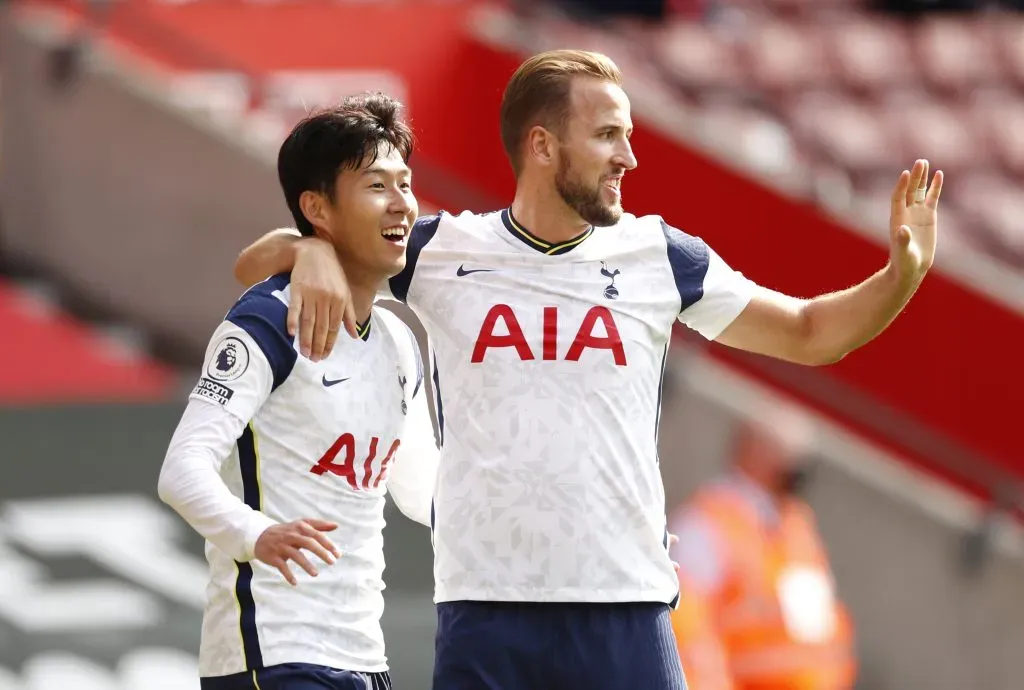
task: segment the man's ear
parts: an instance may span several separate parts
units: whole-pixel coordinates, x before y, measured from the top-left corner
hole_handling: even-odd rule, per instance
[[[313,227],[317,236],[330,239],[330,206],[324,194],[307,190],[300,195],[299,206],[305,218]]]
[[[525,156],[532,158],[543,166],[553,165],[559,142],[553,133],[539,125],[534,125],[527,134],[525,145]]]

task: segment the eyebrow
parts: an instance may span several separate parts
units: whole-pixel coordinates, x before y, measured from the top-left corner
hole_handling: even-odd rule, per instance
[[[411,170],[409,168],[405,167],[393,172],[391,172],[382,166],[374,165],[362,171],[362,175],[371,175],[375,174],[384,175],[407,175],[411,174]]]

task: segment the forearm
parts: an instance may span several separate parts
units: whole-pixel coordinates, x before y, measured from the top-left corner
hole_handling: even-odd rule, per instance
[[[906,278],[888,266],[856,286],[806,301],[802,310],[808,333],[807,357],[812,363],[825,364],[834,362],[874,339],[897,317],[920,285],[920,279]]]
[[[238,434],[230,429],[234,422],[223,409],[198,401],[191,400],[170,443],[159,478],[158,491],[160,498],[206,539],[237,561],[251,560],[256,539],[268,527],[276,523],[264,514],[249,507],[229,490],[219,474],[218,467]]]
[[[291,271],[295,264],[297,243],[302,238],[296,229],[282,228],[270,232],[242,251],[235,263],[234,274],[237,280],[247,288],[273,275]]]

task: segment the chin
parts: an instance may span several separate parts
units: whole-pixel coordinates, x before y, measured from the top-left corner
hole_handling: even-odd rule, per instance
[[[406,265],[406,258],[403,252],[402,257],[398,260],[389,263],[385,272],[388,278],[394,277],[404,269]]]

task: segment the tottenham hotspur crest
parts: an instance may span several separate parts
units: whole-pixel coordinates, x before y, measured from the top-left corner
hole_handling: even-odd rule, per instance
[[[608,299],[614,300],[619,296],[619,292],[614,284],[616,276],[620,274],[620,269],[609,270],[606,263],[602,261],[602,265],[601,274],[610,279],[611,282],[604,288],[604,296]]]
[[[401,407],[403,415],[407,414],[407,406],[405,386],[407,378],[399,374],[398,377],[398,381],[402,391],[402,396]]]

